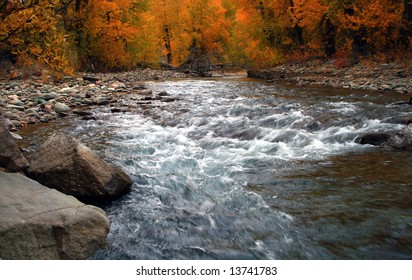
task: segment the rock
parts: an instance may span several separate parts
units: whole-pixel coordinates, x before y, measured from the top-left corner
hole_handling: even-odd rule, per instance
[[[382,147],[386,149],[392,149],[403,150],[412,151],[412,124],[409,124],[409,125],[399,132],[394,135],[392,135],[388,141],[386,143],[382,144]]]
[[[408,125],[412,123],[412,115],[410,116],[397,116],[384,119],[383,122],[386,123],[397,124]]]
[[[147,95],[152,95],[153,91],[152,93],[152,90],[147,90],[143,89],[141,90],[136,90],[136,91],[135,93],[140,95],[144,95],[149,96]]]
[[[123,112],[123,110],[119,108],[111,108],[111,113],[119,113]]]
[[[47,101],[51,100],[56,98],[57,94],[56,92],[51,92],[49,93],[43,93],[39,98],[39,99]]]
[[[88,111],[76,110],[74,110],[73,113],[81,116],[88,116],[93,115],[93,113]]]
[[[373,132],[369,133],[366,134],[355,141],[362,145],[366,145],[366,144],[375,146],[379,146],[387,141],[388,141],[391,136],[389,133]]]
[[[54,106],[54,111],[57,113],[65,113],[70,111],[71,110],[70,107],[69,108],[66,104],[59,102],[57,102]]]
[[[84,120],[96,120],[97,118],[96,117],[92,115],[87,115],[89,116],[85,116],[81,119]]]
[[[14,129],[13,128],[14,126],[10,119],[6,118],[4,118],[2,119],[0,116],[0,120],[1,119],[3,120],[3,123],[7,129],[8,130]]]
[[[15,141],[13,137],[4,124],[3,118],[0,115],[0,167],[4,168],[8,171],[14,172],[18,172],[24,170],[30,166],[28,162],[21,152]]]
[[[10,105],[20,106],[24,106],[24,102],[20,101],[22,100],[17,99],[13,99],[8,102]]]
[[[25,110],[24,106],[12,105],[7,105],[6,108],[12,110],[24,111]]]
[[[162,102],[166,102],[167,103],[176,101],[176,98],[172,98],[170,97],[168,98],[162,98],[161,100]]]
[[[104,211],[96,207],[83,204],[73,197],[43,186],[36,182],[20,174],[13,174],[0,172],[0,259],[15,259],[19,260],[28,259],[42,260],[47,259],[70,259],[74,260],[87,259],[99,248],[104,248],[110,224]]]
[[[158,92],[157,96],[164,97],[164,96],[168,96],[168,93],[165,91],[163,91],[159,93]]]
[[[10,119],[10,123],[13,125],[11,126],[18,128],[22,126],[20,122],[20,121],[13,119],[11,121]]]
[[[99,81],[101,79],[99,78],[88,76],[83,76],[83,80],[93,83],[95,83]]]
[[[123,194],[129,190],[132,184],[131,179],[123,172],[119,169],[107,163],[100,158],[87,147],[71,136],[60,134],[53,134],[46,142],[41,145],[37,151],[30,156],[31,161],[31,165],[27,172],[29,176],[44,185],[58,190],[66,194],[72,195],[83,201],[92,202],[99,202],[111,200]]]

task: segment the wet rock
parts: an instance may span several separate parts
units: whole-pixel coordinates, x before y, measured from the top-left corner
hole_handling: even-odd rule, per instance
[[[76,110],[74,110],[73,113],[81,116],[88,116],[93,115],[93,113],[88,111]]]
[[[0,167],[12,172],[18,172],[24,170],[29,166],[28,162],[21,152],[19,148],[15,142],[15,140],[12,135],[8,130],[4,123],[3,117],[0,116]]]
[[[81,119],[86,120],[96,120],[96,117],[92,115],[87,115],[89,116],[85,116]]]
[[[369,133],[368,133],[363,136],[359,137],[356,141],[358,143],[362,145],[368,145],[379,146],[387,141],[388,141],[391,136],[389,133],[373,132]]]
[[[143,89],[145,90],[139,90],[135,91],[135,93],[140,95],[144,95],[149,96],[147,95],[152,95],[153,92],[151,90],[147,90]]]
[[[110,224],[103,210],[93,206],[83,204],[73,197],[43,186],[36,182],[20,174],[13,174],[0,172],[0,259],[28,259],[71,259],[76,260],[89,258],[98,248],[104,248]]]
[[[118,113],[122,112],[122,109],[118,108],[111,108],[111,113]]]
[[[412,123],[412,116],[394,116],[396,117],[391,117],[383,120],[384,124],[385,123],[397,124],[408,125]]]
[[[162,98],[161,101],[164,102],[168,103],[176,101],[178,99],[169,97],[167,98]]]
[[[158,92],[157,96],[164,97],[164,96],[168,96],[168,93],[165,91],[163,91],[159,93]]]
[[[55,134],[44,143],[40,147],[37,151],[30,156],[31,161],[31,165],[27,172],[29,176],[44,185],[58,190],[66,194],[72,195],[83,201],[92,202],[109,201],[123,194],[129,190],[132,184],[131,180],[124,172],[102,160],[92,151],[73,137],[61,134]]]
[[[390,138],[386,143],[382,144],[382,147],[386,149],[390,149],[403,150],[412,151],[412,124],[410,124],[401,131],[391,136]]]

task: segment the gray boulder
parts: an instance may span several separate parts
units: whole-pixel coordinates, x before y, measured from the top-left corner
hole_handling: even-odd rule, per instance
[[[402,130],[391,136],[387,142],[383,144],[382,145],[383,148],[390,149],[405,150],[412,151],[412,124],[410,124],[407,126]]]
[[[122,171],[99,158],[94,152],[74,138],[70,136],[61,134],[54,134],[33,153],[30,157],[30,167],[27,171],[27,175],[44,185],[51,188],[54,188],[66,194],[72,195],[83,201],[92,203],[112,200],[128,191],[132,184],[131,179]]]
[[[0,168],[3,168],[8,171],[14,172],[18,172],[25,169],[29,166],[28,162],[21,152],[15,141],[14,137],[12,135],[8,130],[5,125],[4,119],[0,115]]]
[[[0,259],[85,259],[89,257],[99,248],[104,248],[111,221],[107,219],[105,212],[99,208],[81,203],[75,198],[46,187],[18,173],[6,173],[0,172]]]

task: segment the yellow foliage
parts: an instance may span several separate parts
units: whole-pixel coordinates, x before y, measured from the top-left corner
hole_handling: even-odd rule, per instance
[[[15,55],[20,63],[24,65],[39,64],[53,70],[55,74],[72,74],[72,68],[66,57],[66,53],[68,49],[68,45],[65,39],[64,33],[59,30],[59,17],[55,15],[54,10],[58,5],[46,0],[30,1],[23,1],[9,0],[5,5],[3,10],[0,13],[0,50],[7,51]]]

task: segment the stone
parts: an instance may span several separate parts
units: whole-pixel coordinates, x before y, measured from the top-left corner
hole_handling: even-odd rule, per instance
[[[4,124],[3,117],[0,116],[0,167],[4,168],[8,171],[14,172],[18,172],[24,170],[28,168],[29,164],[25,157],[24,157],[16,143],[14,138],[7,128]]]
[[[30,157],[31,161],[31,165],[27,172],[28,176],[49,187],[54,188],[66,194],[72,195],[83,201],[90,202],[98,202],[109,201],[120,196],[130,190],[132,183],[131,179],[122,171],[118,168],[111,165],[101,159],[91,150],[73,137],[61,134],[54,134],[33,153]]]
[[[12,105],[7,105],[6,108],[12,110],[24,111],[25,110],[24,106]]]
[[[355,141],[362,145],[367,145],[379,146],[387,141],[388,141],[391,136],[389,133],[375,132],[370,132],[361,137],[360,137]]]
[[[74,110],[73,113],[77,115],[84,116],[88,116],[93,115],[93,113],[89,111],[78,110]]]
[[[70,107],[69,108],[66,104],[59,102],[57,102],[54,106],[54,111],[57,113],[65,113],[70,111],[71,110]]]
[[[21,122],[20,121],[15,119],[11,119],[10,122],[11,123],[13,127],[17,127],[17,128],[21,127]]]
[[[97,249],[105,248],[107,235],[111,224],[104,211],[96,207],[83,204],[75,198],[46,187],[18,173],[6,173],[0,172],[0,258],[10,260],[23,260],[27,259],[36,260],[57,260],[61,259],[72,260],[88,259]]]
[[[7,129],[7,130],[11,130],[14,126],[10,119],[6,118],[3,118],[3,123]],[[0,118],[1,120],[1,116]]]
[[[412,124],[410,124],[407,126],[402,130],[391,136],[389,140],[383,144],[382,143],[382,147],[386,149],[390,149],[403,150],[412,151]]]
[[[410,116],[400,116],[390,117],[383,120],[384,124],[385,123],[397,124],[408,125],[412,123],[412,115],[408,115]]]
[[[56,92],[51,92],[49,93],[44,93],[38,98],[46,101],[48,101],[56,98],[57,94]]]
[[[10,105],[20,106],[24,106],[24,102],[20,101],[22,100],[17,99],[13,99],[8,102]]]
[[[168,96],[168,93],[165,91],[163,91],[159,93],[158,92],[157,96],[164,97],[164,96]]]

